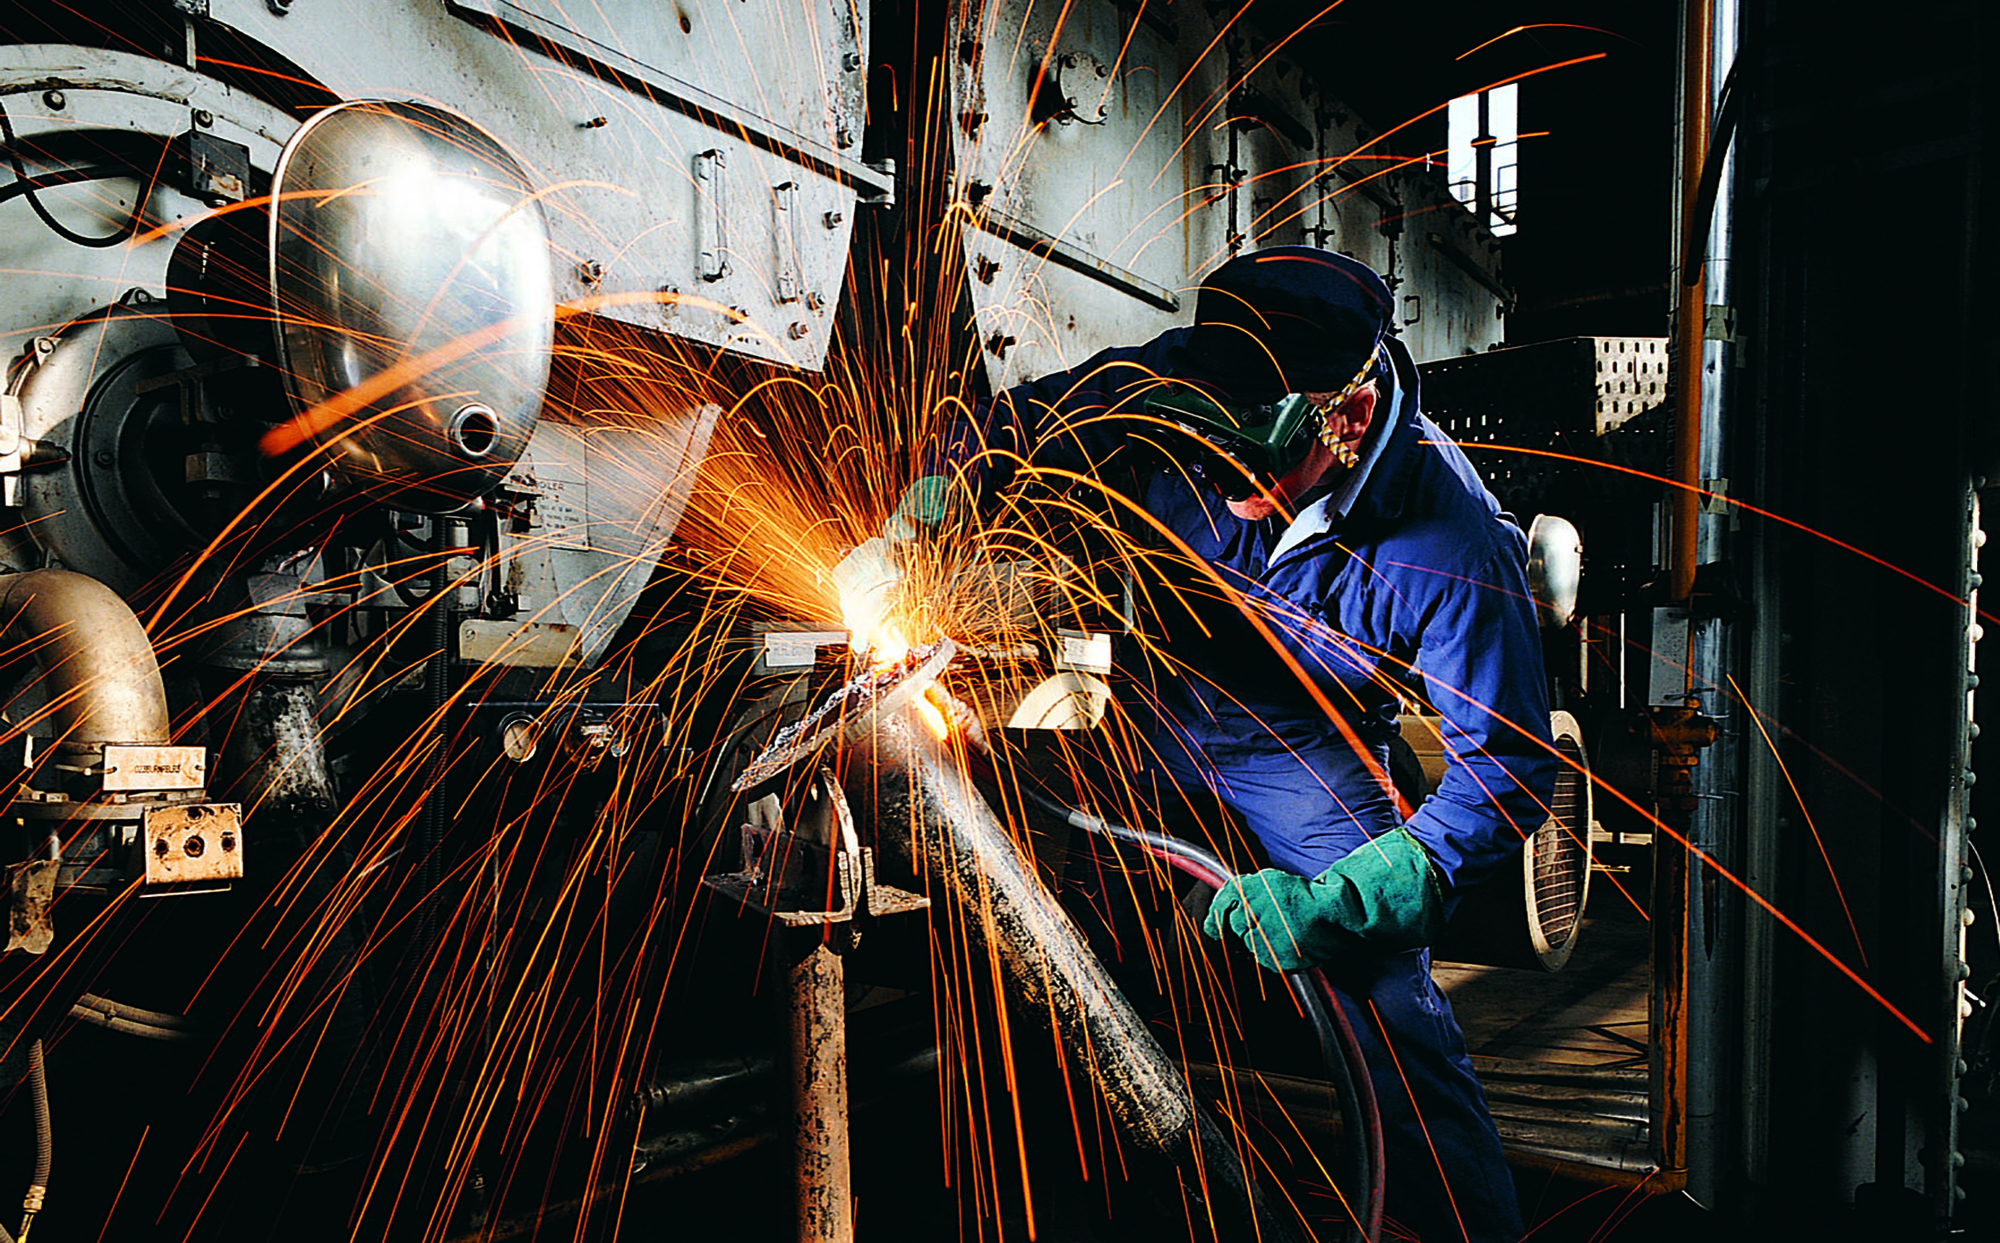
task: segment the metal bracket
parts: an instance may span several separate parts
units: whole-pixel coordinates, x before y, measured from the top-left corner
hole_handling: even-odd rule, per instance
[[[875,882],[873,851],[860,845],[850,809],[833,774],[823,767],[805,790],[796,826],[789,827],[778,795],[768,795],[747,807],[742,833],[741,871],[704,876],[703,885],[785,926],[802,927],[846,924],[865,914],[875,916],[925,909],[930,899]]]
[[[698,274],[703,281],[718,281],[730,271],[727,246],[725,204],[726,179],[726,154],[721,148],[713,148],[694,156],[694,172],[698,199],[696,220],[698,260]]]
[[[143,897],[228,890],[231,882],[243,876],[241,804],[188,804],[145,809],[136,849],[139,853]]]
[[[858,205],[874,208],[887,209],[895,207],[897,202],[896,187],[897,163],[892,157],[877,161],[867,162],[865,166],[881,179],[876,185],[858,184],[856,188]]]
[[[797,301],[802,297],[797,220],[799,213],[797,207],[799,184],[789,180],[773,187],[775,260],[775,300],[781,304]]]

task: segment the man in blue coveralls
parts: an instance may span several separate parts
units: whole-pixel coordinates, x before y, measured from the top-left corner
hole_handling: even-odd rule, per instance
[[[1270,971],[1324,965],[1341,989],[1369,1063],[1386,1135],[1389,1214],[1426,1240],[1517,1241],[1523,1226],[1499,1139],[1448,1004],[1431,979],[1428,947],[1462,889],[1517,858],[1525,837],[1546,819],[1554,772],[1540,643],[1525,577],[1526,540],[1458,448],[1420,411],[1416,370],[1403,344],[1386,334],[1393,298],[1367,266],[1321,249],[1279,246],[1233,258],[1202,283],[1195,324],[1002,393],[959,427],[937,459],[982,497],[1006,486],[1024,464],[1102,475],[1122,455],[1148,461],[1133,499],[1191,553],[1222,607],[1166,642],[1180,675],[1156,679],[1150,704],[1136,705],[1161,774],[1183,790],[1208,792],[1251,830],[1270,866],[1219,891],[1203,926],[1209,937],[1237,939]],[[1450,766],[1438,787],[1407,817],[1385,772],[1399,695],[1414,667],[1441,717]],[[853,596],[879,590],[883,576],[855,572],[860,563],[894,564],[896,546],[938,519],[949,480],[931,475],[914,485],[883,533],[837,575]]]

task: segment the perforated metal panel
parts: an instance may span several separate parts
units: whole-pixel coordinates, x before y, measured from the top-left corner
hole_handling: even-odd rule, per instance
[[[1657,473],[1667,465],[1667,344],[1664,338],[1581,337],[1428,362],[1420,365],[1424,411],[1463,447],[1491,490],[1514,512],[1565,511],[1582,500],[1599,499],[1641,485],[1630,476],[1593,468],[1592,463],[1609,462]]]
[[[1589,765],[1578,720],[1565,711],[1551,713],[1550,726],[1560,764],[1547,819],[1523,844],[1518,869],[1510,867],[1462,892],[1452,919],[1433,951],[1438,960],[1553,971],[1563,969],[1577,944],[1587,903],[1592,859],[1590,840],[1592,805]],[[1437,744],[1436,719],[1406,716],[1403,737],[1411,744],[1429,785],[1434,786],[1447,762]]]

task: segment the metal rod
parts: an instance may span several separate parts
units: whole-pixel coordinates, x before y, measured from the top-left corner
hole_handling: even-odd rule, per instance
[[[878,849],[909,849],[932,885],[965,908],[963,927],[974,952],[994,959],[1021,1014],[1052,1030],[1099,1090],[1127,1144],[1159,1161],[1176,1176],[1193,1224],[1207,1237],[1287,1243],[1301,1238],[1296,1218],[1271,1206],[1246,1177],[1235,1150],[1205,1111],[1155,1036],[1124,999],[1071,920],[1019,853],[1009,833],[959,766],[946,758],[907,711],[884,715],[856,748],[874,760]],[[885,828],[906,823],[911,827],[907,843]]]
[[[843,965],[837,949],[825,937],[845,938],[844,928],[808,929],[814,943],[788,966],[786,980],[790,1039],[797,1190],[797,1237],[801,1243],[853,1243],[853,1229],[846,1062],[846,1005]]]

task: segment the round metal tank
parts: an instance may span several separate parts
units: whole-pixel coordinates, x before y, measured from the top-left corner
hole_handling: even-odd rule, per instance
[[[336,468],[376,498],[402,508],[435,512],[458,509],[498,485],[525,448],[547,385],[555,313],[547,224],[533,186],[518,162],[491,136],[458,114],[426,104],[361,100],[325,109],[300,126],[279,157],[271,211],[269,293],[277,324],[280,365],[299,408],[294,422],[266,439],[266,451],[281,451],[311,439]]]

